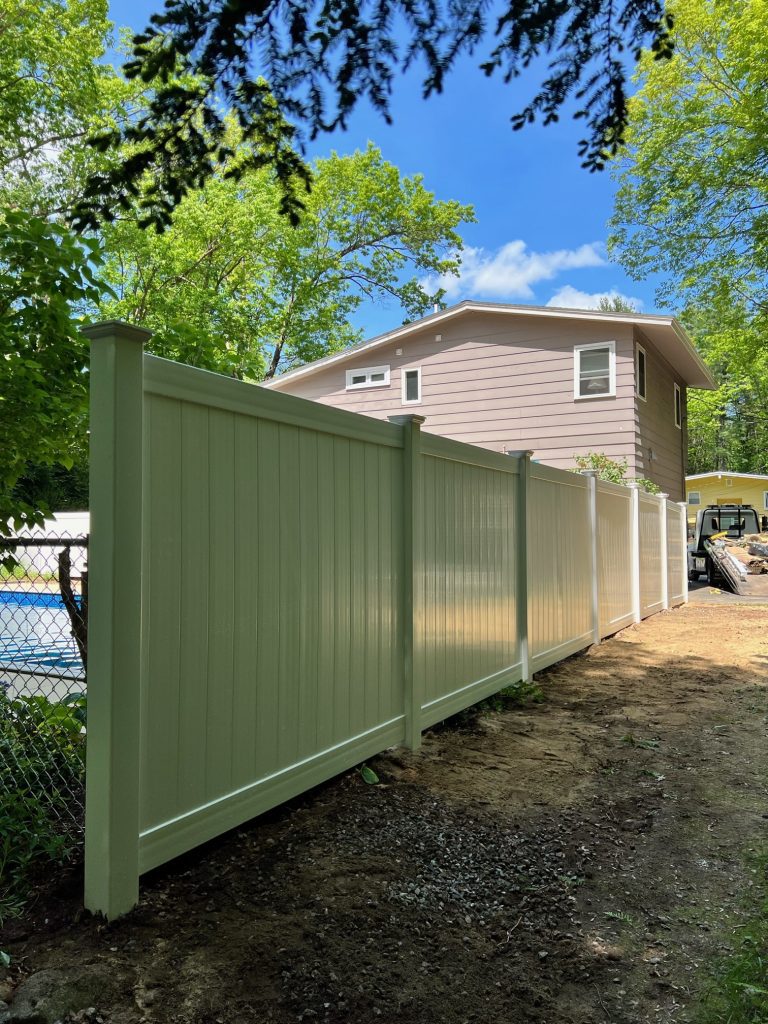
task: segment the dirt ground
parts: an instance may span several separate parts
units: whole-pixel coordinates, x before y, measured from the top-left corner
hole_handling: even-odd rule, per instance
[[[538,676],[546,698],[541,704],[461,716],[426,735],[421,752],[392,751],[371,762],[383,784],[369,786],[353,771],[143,879],[141,905],[127,918],[108,926],[78,911],[80,878],[74,873],[55,889],[41,894],[27,919],[9,923],[0,941],[14,961],[4,994],[11,1002],[8,1021],[77,1020],[129,1024],[243,1024],[298,1022],[433,1024],[566,1024],[694,1021],[713,966],[735,945],[751,878],[747,855],[767,838],[768,608],[704,603],[657,616]]]

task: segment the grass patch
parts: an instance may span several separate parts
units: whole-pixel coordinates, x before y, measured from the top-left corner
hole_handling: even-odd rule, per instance
[[[525,706],[532,703],[539,703],[546,699],[541,688],[536,682],[521,680],[504,688],[500,691],[481,701],[470,710],[500,712],[515,706]]]
[[[704,997],[701,1010],[697,1018],[697,1024],[768,1024],[768,850],[750,860],[750,867],[755,886],[750,889],[750,915],[747,925],[734,933],[736,944],[733,954],[716,965],[713,979]]]

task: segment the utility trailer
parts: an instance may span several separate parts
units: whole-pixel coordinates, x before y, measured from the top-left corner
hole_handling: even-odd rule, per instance
[[[720,587],[724,586],[742,596],[768,597],[768,546],[758,541],[746,541],[747,549],[754,558],[753,571],[749,571],[747,565],[733,554],[733,548],[727,541],[736,541],[757,536],[768,528],[768,521],[764,515],[760,521],[755,508],[747,505],[708,506],[698,512],[693,540],[688,546],[688,568],[689,580],[694,581],[704,574],[711,585]]]

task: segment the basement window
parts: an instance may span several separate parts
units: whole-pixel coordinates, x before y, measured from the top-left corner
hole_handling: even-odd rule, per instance
[[[615,396],[616,390],[615,361],[615,341],[574,347],[574,399],[583,399]]]
[[[350,390],[374,387],[390,386],[390,366],[382,366],[363,368],[346,371],[346,390]]]
[[[675,426],[680,430],[682,426],[682,394],[680,386],[676,383],[674,383],[674,408]]]
[[[412,368],[402,370],[402,404],[419,404],[421,401],[421,368]]]

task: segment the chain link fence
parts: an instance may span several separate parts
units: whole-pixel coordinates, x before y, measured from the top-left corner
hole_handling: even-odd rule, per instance
[[[68,843],[81,840],[84,821],[87,635],[87,538],[35,537],[0,539],[0,802],[13,813],[13,808],[23,808],[24,820],[41,823]]]

